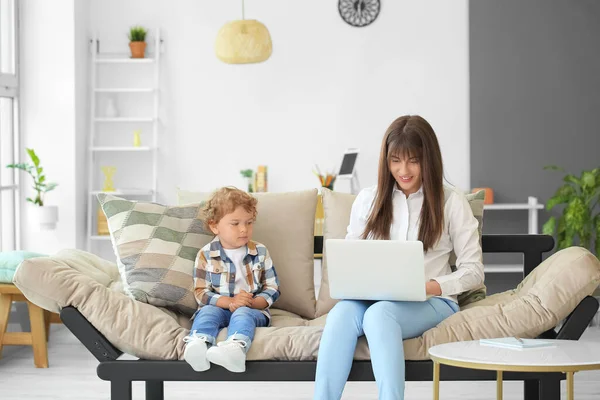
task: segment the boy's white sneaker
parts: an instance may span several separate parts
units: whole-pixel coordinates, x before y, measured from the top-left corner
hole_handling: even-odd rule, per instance
[[[209,348],[206,354],[206,357],[208,361],[221,366],[232,372],[240,373],[245,371],[246,354],[244,350],[245,342],[237,340],[233,340],[227,340]]]
[[[182,340],[187,343],[184,352],[184,360],[196,371],[200,372],[208,370],[210,368],[210,364],[207,358],[207,353],[208,345],[205,337],[201,336],[187,336]]]

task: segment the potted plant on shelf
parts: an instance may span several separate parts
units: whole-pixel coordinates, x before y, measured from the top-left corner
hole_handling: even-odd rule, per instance
[[[140,26],[131,27],[129,32],[128,37],[130,41],[129,45],[131,52],[132,58],[144,58],[145,56],[146,43],[145,40],[147,34],[147,30]]]
[[[563,179],[564,183],[548,201],[545,208],[549,211],[559,204],[566,204],[558,219],[552,215],[543,226],[543,234],[556,235],[558,249],[563,249],[574,245],[577,238],[579,245],[586,248],[600,256],[600,213],[598,209],[600,202],[600,167],[592,170],[582,172],[580,178],[568,173]],[[564,169],[554,166],[548,166],[543,169],[557,170],[565,173]]]
[[[8,164],[7,168],[19,169],[28,173],[32,178],[34,182],[33,188],[36,192],[35,198],[28,197],[26,200],[34,205],[33,212],[33,218],[39,223],[41,228],[46,230],[55,228],[58,217],[58,210],[57,206],[47,206],[44,202],[44,197],[46,193],[53,190],[57,187],[57,183],[50,183],[46,181],[46,177],[43,172],[43,167],[40,166],[40,160],[33,149],[26,149],[27,153],[32,161],[33,165],[28,163]]]
[[[246,170],[241,170],[240,173],[243,178],[245,178],[247,186],[247,192],[249,193],[253,193],[253,188],[252,179],[254,176],[254,171],[251,169],[244,169]]]

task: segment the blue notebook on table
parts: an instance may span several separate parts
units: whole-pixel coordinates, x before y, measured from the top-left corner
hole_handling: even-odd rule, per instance
[[[546,347],[551,347],[555,345],[551,342],[538,339],[519,339],[515,337],[506,337],[504,338],[482,339],[479,340],[480,345],[520,350],[527,349],[541,348]]]

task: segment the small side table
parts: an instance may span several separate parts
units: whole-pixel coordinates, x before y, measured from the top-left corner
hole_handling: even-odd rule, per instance
[[[553,342],[554,346],[534,349],[517,350],[480,345],[478,341],[469,341],[449,343],[436,346],[429,348],[429,354],[434,364],[433,376],[434,380],[434,400],[439,400],[440,364],[465,368],[497,371],[497,399],[501,400],[503,396],[503,386],[502,375],[504,371],[523,372],[556,372],[567,373],[567,400],[573,400],[573,383],[574,373],[579,371],[600,369],[600,343],[563,340],[543,340]]]
[[[0,284],[0,357],[4,345],[28,345],[33,347],[34,364],[38,368],[48,368],[48,359],[47,342],[49,335],[49,331],[50,323],[60,323],[61,321],[58,315],[45,310],[28,301],[17,287],[11,284]],[[31,328],[31,332],[6,332],[11,308],[13,301],[22,301],[27,303],[29,314]]]

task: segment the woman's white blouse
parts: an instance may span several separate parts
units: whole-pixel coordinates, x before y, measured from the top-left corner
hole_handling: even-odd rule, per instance
[[[445,201],[444,208],[444,228],[439,242],[424,255],[426,281],[435,280],[440,284],[442,292],[441,297],[457,302],[457,295],[481,286],[484,281],[484,273],[482,261],[482,251],[479,241],[478,224],[464,195],[452,187],[444,186]],[[393,195],[393,220],[390,230],[390,239],[410,241],[418,240],[419,219],[424,197],[422,187],[417,192],[406,197],[402,191],[395,187]],[[376,193],[376,185],[362,190],[353,203],[346,239],[360,239],[364,230]],[[453,273],[449,264],[449,258],[453,249],[457,257],[456,265],[457,270]]]

